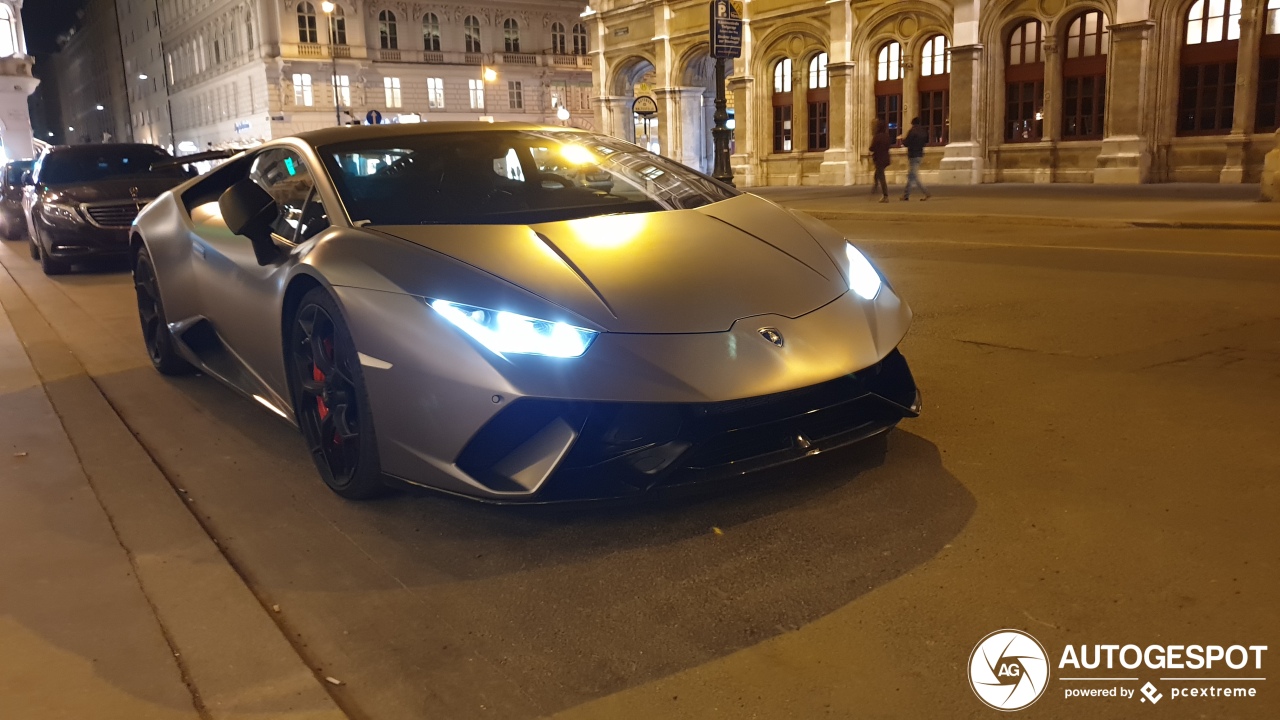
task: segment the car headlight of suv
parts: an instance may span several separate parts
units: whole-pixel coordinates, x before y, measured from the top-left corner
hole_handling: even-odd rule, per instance
[[[846,255],[849,262],[848,268],[849,286],[860,297],[870,301],[876,297],[883,283],[882,279],[879,273],[866,257],[851,243],[846,242]]]
[[[594,331],[559,322],[548,321],[504,311],[498,311],[436,299],[427,301],[433,309],[457,327],[496,354],[526,354],[565,358],[575,358],[583,355],[599,333]]]
[[[44,202],[40,206],[40,213],[45,220],[52,225],[62,227],[73,227],[83,224],[83,220],[76,206],[57,203]]]

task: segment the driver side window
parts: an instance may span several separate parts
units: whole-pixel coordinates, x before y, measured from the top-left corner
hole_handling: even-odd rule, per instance
[[[249,173],[250,179],[264,189],[276,202],[279,212],[271,227],[274,234],[287,241],[295,244],[303,242],[328,225],[327,215],[315,191],[314,179],[306,165],[295,152],[285,149],[272,149],[259,154],[254,160]]]

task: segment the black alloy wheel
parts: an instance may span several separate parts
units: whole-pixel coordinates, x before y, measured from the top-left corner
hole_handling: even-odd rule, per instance
[[[324,481],[334,492],[348,499],[368,499],[384,491],[367,395],[357,352],[336,301],[322,288],[314,288],[303,297],[289,329],[289,360],[296,416],[312,457]]]
[[[178,375],[191,372],[194,368],[176,352],[174,341],[163,310],[151,258],[145,246],[138,253],[133,270],[134,284],[138,310],[144,343],[153,366],[161,373],[167,375]]]

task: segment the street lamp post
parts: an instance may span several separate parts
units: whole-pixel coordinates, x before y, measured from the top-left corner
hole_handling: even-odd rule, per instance
[[[496,82],[497,78],[497,71],[491,67],[484,67],[482,74],[481,99],[481,110],[488,115],[487,107],[489,98],[489,93],[488,89],[489,85]]]
[[[340,106],[338,78],[336,71],[336,36],[333,13],[337,6],[329,0],[323,0],[322,9],[326,15],[329,35],[329,52],[331,60],[331,84],[333,91],[336,123],[339,127],[343,125]]]

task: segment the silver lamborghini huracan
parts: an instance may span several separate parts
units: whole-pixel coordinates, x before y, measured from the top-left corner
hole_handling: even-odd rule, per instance
[[[134,277],[145,346],[157,370],[170,375],[198,368],[299,426],[324,482],[346,498],[365,498],[398,481],[501,503],[623,496],[665,486],[716,480],[791,462],[883,432],[919,411],[919,394],[898,346],[909,326],[911,311],[858,249],[831,228],[624,142],[585,132],[520,124],[432,123],[321,130],[269,142],[165,193],[142,211],[131,231]]]

